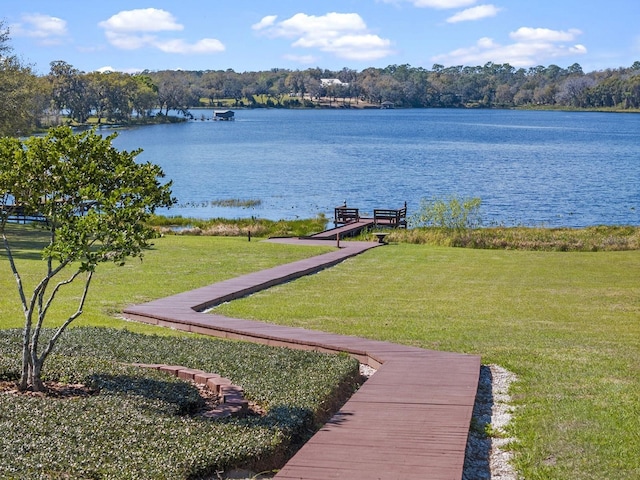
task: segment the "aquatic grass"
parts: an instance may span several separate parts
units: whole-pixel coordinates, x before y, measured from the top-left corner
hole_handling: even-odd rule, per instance
[[[202,219],[178,216],[154,216],[150,221],[150,225],[157,228],[160,233],[167,235],[179,235],[230,236],[240,236],[247,237],[250,233],[252,237],[266,237],[303,236],[323,231],[328,223],[327,217],[321,214],[309,219],[287,220],[276,221],[258,218],[228,219],[224,218]]]
[[[455,229],[431,227],[392,231],[388,237],[389,241],[415,244],[483,249],[540,251],[581,251],[585,252],[606,251],[640,250],[640,226],[595,226],[580,228],[493,227],[469,229]],[[372,234],[366,238],[374,239]]]
[[[209,203],[213,206],[224,207],[247,208],[255,207],[261,205],[262,201],[258,199],[222,199],[218,200],[213,200]]]
[[[448,246],[465,248],[540,251],[609,251],[640,250],[640,226],[607,225],[580,228],[506,227],[464,228],[425,227],[404,229],[384,230],[389,233],[387,240],[391,242],[438,246]],[[253,218],[249,219],[229,219],[219,218],[205,220],[178,216],[174,217],[155,216],[150,223],[164,234],[189,235],[239,236],[247,237],[249,230],[253,237],[303,236],[323,231],[329,223],[324,214],[311,219],[273,221]],[[374,233],[375,229],[369,229],[357,238],[362,240],[377,241]]]
[[[197,202],[190,202],[179,204],[179,207],[183,208],[196,207],[214,207],[237,208],[253,208],[261,205],[262,201],[258,199],[214,199],[216,200]]]
[[[640,357],[640,285],[637,274],[640,269],[640,251],[589,252],[557,252],[466,249],[403,244],[392,244],[369,252],[323,272],[217,308],[216,313],[388,341],[432,349],[480,354],[485,364],[498,364],[517,374],[519,381],[510,391],[515,402],[515,419],[508,433],[518,439],[512,447],[516,454],[516,465],[523,478],[589,479],[594,478],[633,479],[640,475],[640,415],[640,371],[637,364]]]

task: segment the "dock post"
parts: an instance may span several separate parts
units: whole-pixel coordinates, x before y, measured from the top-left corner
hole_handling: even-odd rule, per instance
[[[336,247],[339,248],[340,248],[340,234],[338,233],[336,233]]]

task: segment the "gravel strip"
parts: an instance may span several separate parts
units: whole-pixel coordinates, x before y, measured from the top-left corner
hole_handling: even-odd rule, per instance
[[[510,404],[511,399],[508,393],[509,387],[516,379],[515,375],[498,365],[481,365],[479,383],[467,445],[463,476],[463,480],[518,480],[517,475],[511,464],[512,453],[505,449],[514,439],[507,436],[505,430],[511,419],[513,410]]]

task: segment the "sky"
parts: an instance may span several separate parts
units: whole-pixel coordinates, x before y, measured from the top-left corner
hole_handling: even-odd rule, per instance
[[[556,65],[565,68],[578,62],[585,72],[629,66],[640,59],[640,0],[234,0],[114,0],[95,2],[68,0],[2,0],[0,19],[8,29],[13,52],[40,74],[48,74],[50,62],[61,60],[84,72],[113,70],[131,73],[146,70],[234,70],[238,72],[269,70],[275,68],[298,70],[317,67],[332,70],[350,69],[361,71],[367,68],[403,64],[430,69],[436,64],[446,66],[474,66],[489,63],[508,63],[517,68]]]

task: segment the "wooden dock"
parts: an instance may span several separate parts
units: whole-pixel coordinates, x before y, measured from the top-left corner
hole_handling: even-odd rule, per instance
[[[328,229],[304,238],[319,240],[332,240],[337,241],[343,238],[356,236],[366,229],[376,229],[381,227],[392,228],[407,228],[407,206],[405,201],[404,207],[397,209],[374,209],[374,215],[372,218],[366,217],[361,217],[358,208],[348,207],[345,205],[334,208],[334,228]]]
[[[385,342],[202,313],[203,309],[321,270],[380,245],[372,242],[344,242],[343,248],[318,256],[247,275],[126,309],[125,314],[128,318],[196,333],[243,340],[277,346],[326,352],[346,352],[378,370],[276,475],[277,479],[319,480],[336,479],[460,480],[462,476],[466,443],[479,376],[480,358],[476,356],[428,350]],[[317,239],[278,239],[272,241],[329,244]]]

